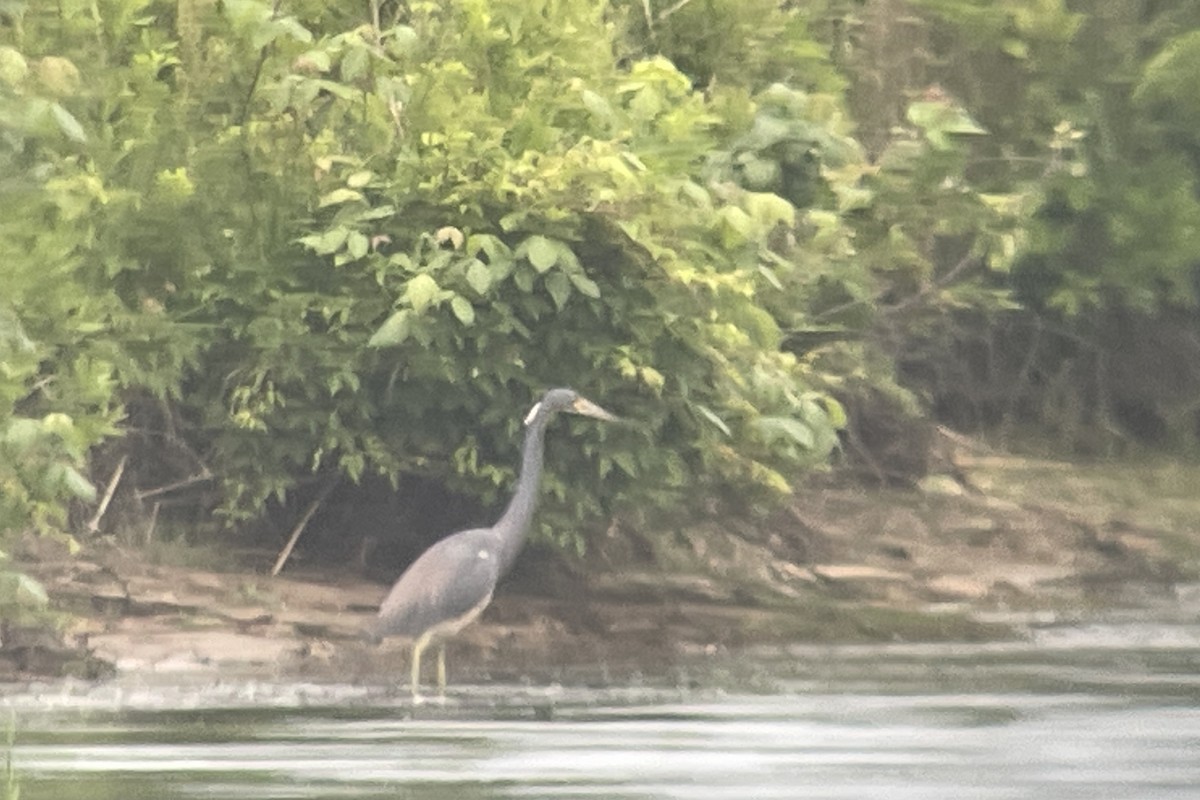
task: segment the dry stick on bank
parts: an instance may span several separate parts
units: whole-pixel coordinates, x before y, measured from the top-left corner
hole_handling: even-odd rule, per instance
[[[285,564],[307,524],[320,506],[338,483],[338,477],[336,476],[329,480],[312,502],[292,532],[288,541],[279,555],[271,571],[271,577],[277,576]]]
[[[156,501],[153,506],[150,518],[144,536],[144,545],[149,546],[152,541],[162,503],[160,501]]]
[[[203,472],[169,484],[151,489],[136,492],[136,497],[139,502],[182,488],[211,479],[214,476],[206,470]]]
[[[99,532],[99,524],[111,501],[122,476],[129,456],[123,454],[110,480],[96,512],[87,524],[87,530],[93,534]]]
[[[210,480],[213,476],[205,465],[203,472],[175,482],[152,489],[135,491],[135,497],[140,504],[150,498],[156,498],[182,488],[198,483]],[[147,547],[153,540],[159,514],[164,501],[160,500],[155,500],[150,517],[144,535],[144,542]]]

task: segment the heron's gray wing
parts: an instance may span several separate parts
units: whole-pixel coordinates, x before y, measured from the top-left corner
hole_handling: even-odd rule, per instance
[[[379,636],[399,636],[416,637],[438,624],[461,618],[490,596],[496,585],[499,565],[493,542],[485,529],[460,532],[440,541],[423,553],[400,577],[381,605],[376,631]]]

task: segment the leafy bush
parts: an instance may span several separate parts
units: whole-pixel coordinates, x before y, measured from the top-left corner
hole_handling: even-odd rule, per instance
[[[223,512],[236,520],[255,516],[312,472],[434,476],[461,490],[493,497],[509,485],[522,412],[545,387],[568,383],[637,421],[636,427],[594,430],[579,448],[550,441],[563,477],[550,477],[551,518],[592,516],[615,503],[683,503],[699,492],[782,496],[795,469],[822,460],[834,444],[838,410],[816,391],[811,366],[778,348],[789,300],[764,266],[772,233],[793,220],[793,208],[778,197],[705,184],[701,171],[722,123],[716,107],[664,58],[618,63],[617,29],[593,2],[556,2],[553,13],[525,2],[385,4],[379,27],[361,25],[326,4],[298,3],[292,13],[257,0],[177,3],[174,19],[151,0],[100,0],[92,16],[25,8],[7,60],[43,63],[43,86],[58,87],[37,135],[56,142],[39,173],[28,168],[26,215],[7,221],[26,255],[28,288],[9,302],[30,341],[62,342],[57,361],[29,355],[30,368],[10,383],[24,403],[41,370],[54,369],[74,424],[87,426],[69,454],[73,459],[119,428],[124,400],[153,397],[172,426],[220,482]],[[59,279],[52,289],[36,263],[51,264]]]
[[[110,332],[122,330],[128,319],[110,294],[92,291],[80,274],[95,231],[91,210],[95,207],[99,185],[74,159],[86,137],[77,119],[67,107],[78,93],[80,74],[70,61],[56,56],[30,60],[12,46],[0,46],[0,207],[0,263],[4,263],[3,292],[0,296],[0,547],[6,549],[16,536],[28,530],[62,535],[69,501],[93,498],[95,490],[82,471],[89,448],[114,432],[119,413],[114,376],[122,357]],[[8,566],[7,553],[0,553],[0,615],[8,620],[44,606],[46,598],[40,585]]]
[[[1185,304],[1197,219],[1192,105],[1170,102],[1195,70],[1189,7],[1166,3],[1151,34],[1160,51],[1149,59],[1116,17],[1076,12],[1057,2],[981,4],[964,0],[886,4],[483,2],[380,2],[370,22],[349,6],[305,0],[97,0],[87,5],[7,2],[0,11],[0,126],[0,254],[8,270],[0,308],[0,528],[62,530],[65,503],[91,497],[87,455],[124,431],[137,486],[183,478],[162,468],[164,444],[186,451],[189,469],[216,478],[214,503],[230,522],[254,518],[314,475],[424,477],[492,502],[510,485],[523,412],[544,388],[568,383],[638,424],[628,427],[579,426],[579,443],[552,437],[549,515],[565,545],[582,541],[573,521],[645,504],[694,504],[695,497],[755,501],[786,496],[793,474],[827,458],[845,414],[832,398],[858,386],[893,394],[895,364],[950,320],[1009,314],[1016,296],[1064,314],[1111,297]],[[896,9],[904,10],[904,59],[877,116],[864,100],[896,51],[880,39]],[[1130,79],[1096,85],[1101,55]]]

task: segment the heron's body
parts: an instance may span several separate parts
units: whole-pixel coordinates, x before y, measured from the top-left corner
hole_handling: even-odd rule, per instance
[[[455,534],[438,542],[423,553],[405,572],[396,583],[381,606],[377,633],[381,636],[397,636],[415,638],[436,629],[448,628],[461,621],[450,633],[454,633],[478,615],[483,594],[489,599],[498,579],[498,541],[487,529],[474,529]]]
[[[542,463],[545,426],[559,410],[610,420],[616,418],[568,389],[550,390],[527,416],[521,470],[516,491],[505,512],[493,527],[466,530],[449,536],[426,550],[400,577],[381,605],[375,632],[380,637],[397,636],[413,639],[412,688],[414,698],[418,697],[420,658],[425,648],[432,642],[439,643],[438,674],[439,691],[445,692],[444,641],[474,620],[489,605],[498,581],[507,572],[522,547],[535,510]]]

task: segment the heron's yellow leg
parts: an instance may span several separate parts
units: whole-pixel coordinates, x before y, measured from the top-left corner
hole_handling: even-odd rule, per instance
[[[439,696],[445,697],[446,681],[445,648],[444,642],[439,643],[437,669],[437,681]]]
[[[419,690],[420,678],[420,665],[422,653],[427,643],[426,639],[422,638],[414,643],[411,659],[412,659],[411,670],[411,688],[414,701],[420,700]]]

